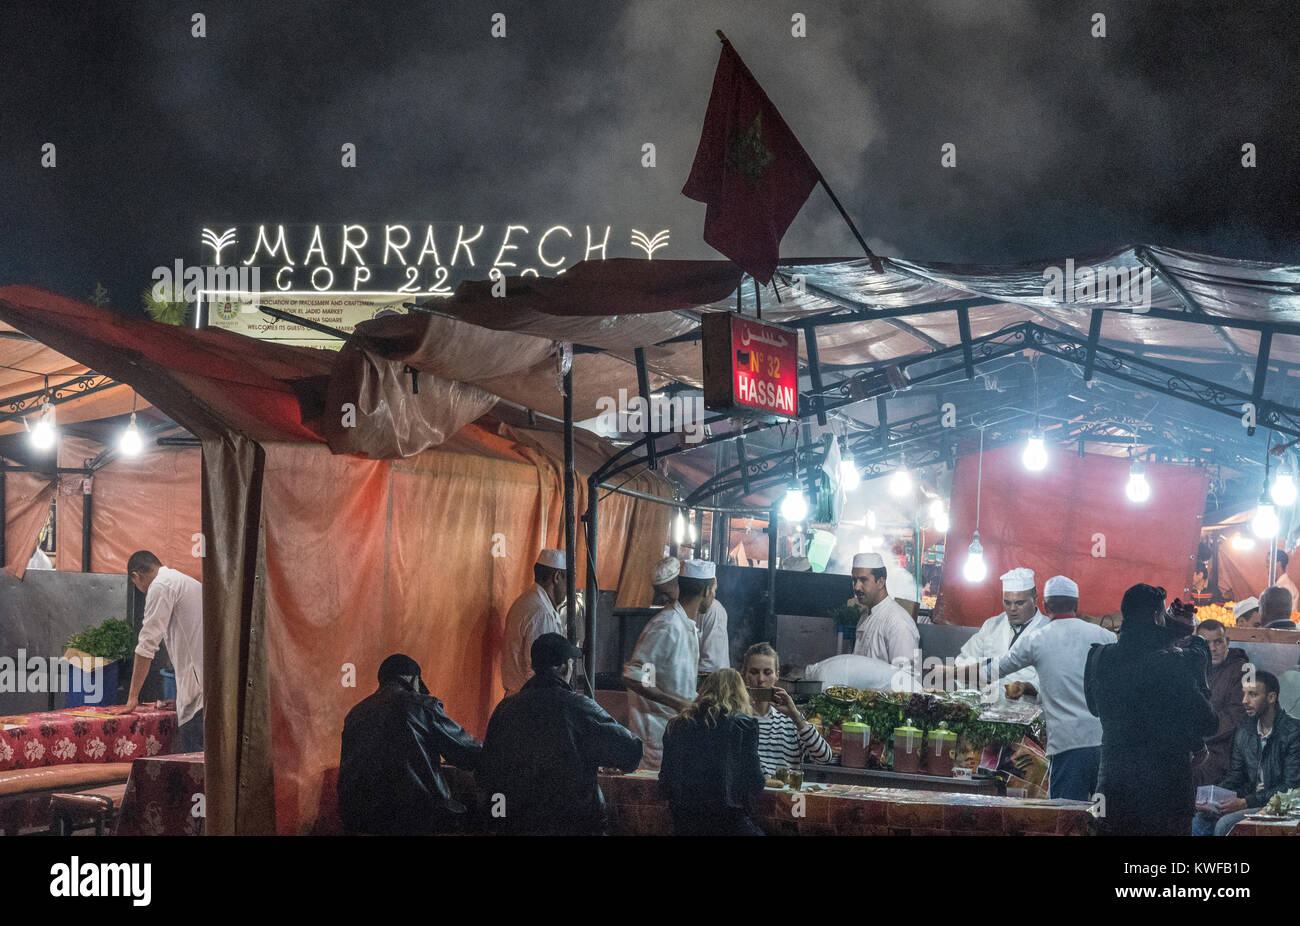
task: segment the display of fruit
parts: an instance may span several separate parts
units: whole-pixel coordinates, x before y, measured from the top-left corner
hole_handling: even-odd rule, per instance
[[[1214,604],[1200,606],[1196,610],[1196,619],[1198,623],[1208,619],[1213,619],[1220,622],[1226,627],[1236,627],[1236,622],[1233,611],[1236,601],[1229,601],[1222,605]],[[1291,619],[1293,623],[1300,623],[1300,611],[1292,610]]]

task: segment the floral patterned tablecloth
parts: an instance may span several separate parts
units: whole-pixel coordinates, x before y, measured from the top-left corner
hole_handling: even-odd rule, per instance
[[[133,762],[115,835],[155,835],[182,836],[203,834],[205,809],[203,801],[204,775],[204,753],[199,752],[139,758]]]
[[[82,707],[0,718],[0,772],[64,764],[126,762],[139,757],[165,754],[171,749],[177,730],[175,710],[150,710],[122,716],[109,715],[103,707],[87,708]]]

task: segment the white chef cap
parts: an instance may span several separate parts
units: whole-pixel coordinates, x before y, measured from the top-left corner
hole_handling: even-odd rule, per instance
[[[665,584],[677,578],[681,570],[681,562],[675,557],[665,557],[653,568],[651,579],[652,585],[656,586]]]
[[[564,551],[553,549],[543,549],[539,554],[535,564],[557,569],[566,570],[566,555]]]
[[[1045,598],[1056,597],[1061,597],[1079,599],[1079,589],[1077,583],[1065,576],[1058,575],[1048,579],[1045,584],[1043,592]]]
[[[689,559],[681,564],[680,575],[685,578],[700,579],[706,580],[715,578],[716,572],[716,564],[711,561]]]
[[[1024,567],[1017,567],[1004,574],[1000,577],[1003,585],[1003,592],[1033,590],[1035,586],[1035,575],[1032,570]]]
[[[886,568],[882,556],[878,553],[859,553],[854,556],[852,564],[852,568],[860,568],[873,569]]]
[[[1260,603],[1258,599],[1252,596],[1236,603],[1233,608],[1234,620],[1240,619],[1245,614],[1260,607]]]

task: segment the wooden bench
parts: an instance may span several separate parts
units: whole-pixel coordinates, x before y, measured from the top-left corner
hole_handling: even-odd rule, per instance
[[[55,794],[99,786],[126,783],[132,764],[128,763],[80,763],[0,772],[0,829],[7,835],[15,835],[22,829],[38,826],[48,830],[51,818],[51,802]]]
[[[98,837],[104,835],[107,826],[115,821],[120,811],[127,786],[126,782],[110,784],[72,793],[65,792],[54,794],[51,799],[52,822],[50,831],[52,835],[71,835],[78,830],[93,826]]]

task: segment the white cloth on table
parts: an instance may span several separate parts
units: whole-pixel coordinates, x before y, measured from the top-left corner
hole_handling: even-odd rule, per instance
[[[501,652],[501,677],[506,696],[517,694],[532,675],[531,660],[531,646],[536,639],[546,633],[565,634],[564,623],[546,591],[539,585],[535,584],[521,595],[511,606],[507,614]]]
[[[177,692],[176,703],[178,726],[186,723],[203,708],[203,607],[201,583],[186,574],[161,565],[146,594],[144,616],[135,653],[152,660],[161,642],[165,644],[175,672]]]
[[[899,658],[911,661],[920,644],[919,630],[914,620],[892,597],[885,597],[860,619],[856,631],[854,655],[866,656],[890,663]]]
[[[631,661],[654,666],[654,687],[672,696],[693,701],[696,696],[696,684],[699,661],[699,632],[696,625],[677,602],[662,610],[646,625],[636,643]],[[649,700],[634,692],[628,691],[629,720],[627,728],[643,742],[643,756],[640,768],[644,770],[659,770],[663,755],[663,737],[668,721],[678,713],[674,708]]]
[[[1038,701],[1043,711],[1047,733],[1046,755],[1050,756],[1073,749],[1100,746],[1102,741],[1101,721],[1088,710],[1084,689],[1084,675],[1087,656],[1092,645],[1116,643],[1118,638],[1114,633],[1090,622],[1075,618],[1059,618],[1038,630],[1026,631],[1033,636],[1020,640],[998,663],[999,677],[1008,676],[1026,667],[1034,667],[1037,673]]]
[[[698,670],[699,674],[707,674],[722,668],[730,667],[730,654],[727,624],[728,616],[726,610],[715,597],[709,608],[699,616],[700,645],[700,652]]]
[[[830,686],[844,686],[860,689],[890,690],[897,671],[895,667],[879,659],[851,654],[840,654],[807,666],[804,671],[803,679],[823,682],[823,688]]]

